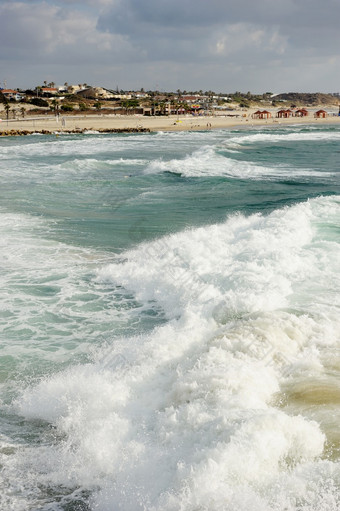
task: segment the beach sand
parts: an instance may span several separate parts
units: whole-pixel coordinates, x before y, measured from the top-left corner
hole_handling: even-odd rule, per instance
[[[143,128],[152,131],[170,131],[201,130],[225,128],[259,126],[276,126],[280,125],[334,123],[340,124],[340,118],[334,110],[334,115],[329,115],[323,119],[314,118],[315,107],[305,118],[292,117],[285,119],[275,118],[277,109],[272,111],[272,118],[265,120],[253,119],[251,116],[255,109],[245,111],[233,111],[225,115],[207,116],[177,115],[148,117],[139,115],[107,115],[103,114],[93,115],[63,115],[58,118],[51,115],[28,116],[24,119],[6,120],[4,112],[0,112],[2,119],[0,123],[0,133],[15,130],[33,132],[40,132],[44,130],[52,133],[73,130],[87,130],[91,131],[106,130],[118,130]]]

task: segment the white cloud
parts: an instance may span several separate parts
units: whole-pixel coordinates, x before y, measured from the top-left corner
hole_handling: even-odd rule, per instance
[[[124,50],[129,50],[130,46],[126,37],[106,32],[100,32],[97,28],[97,20],[89,12],[70,9],[63,9],[59,6],[42,3],[6,2],[0,6],[0,18],[2,22],[0,33],[0,44],[2,48],[6,48],[7,55],[12,58],[31,55],[43,61],[50,58],[58,58],[61,54],[65,57],[72,58],[98,55],[102,52],[112,52],[117,53]]]

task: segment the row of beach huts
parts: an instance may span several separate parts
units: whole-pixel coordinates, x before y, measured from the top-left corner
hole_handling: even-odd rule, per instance
[[[305,117],[309,115],[308,109],[302,108],[294,110],[290,109],[282,109],[277,112],[276,115],[277,118],[303,117]],[[273,117],[272,112],[265,110],[258,110],[252,114],[252,119],[268,119]],[[329,114],[324,110],[321,109],[313,113],[315,118],[326,118]]]

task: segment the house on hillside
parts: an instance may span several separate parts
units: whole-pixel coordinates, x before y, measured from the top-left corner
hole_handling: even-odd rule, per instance
[[[21,101],[25,96],[25,94],[19,92],[11,89],[0,89],[1,92],[6,99],[9,100]]]
[[[192,95],[182,95],[180,99],[181,99],[181,101],[188,104],[192,104],[198,102],[200,98],[198,97],[200,96]]]
[[[135,92],[131,94],[133,95],[132,96],[137,99],[145,99],[149,97],[149,95],[147,93],[143,92]]]
[[[111,91],[107,89],[100,87],[87,87],[89,88],[80,89],[74,92],[77,96],[80,96],[86,98],[100,100],[98,99],[104,100],[115,99],[116,95]]]
[[[133,95],[129,93],[123,94],[119,94],[115,93],[113,99],[117,101],[125,100],[129,100],[133,98]],[[136,99],[138,99],[137,97]]]
[[[77,85],[68,85],[63,87],[66,88],[68,93],[70,94],[74,94],[82,90],[85,90],[86,88],[79,84]]]
[[[54,87],[42,87],[40,90],[41,95],[47,97],[53,97],[57,95],[59,91],[59,89]]]

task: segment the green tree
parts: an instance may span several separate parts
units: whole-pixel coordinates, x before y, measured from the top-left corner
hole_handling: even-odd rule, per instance
[[[41,98],[37,97],[31,99],[30,103],[36,106],[43,107],[47,107],[49,106],[48,102]]]
[[[249,105],[248,101],[244,100],[240,102],[239,105],[242,108],[248,108],[250,107],[250,103]]]
[[[6,113],[6,117],[8,123],[9,115],[11,108],[8,102],[6,102],[4,106]]]
[[[165,115],[166,103],[163,101],[161,101],[159,105],[159,111],[160,115]]]
[[[73,105],[69,104],[64,104],[61,106],[61,110],[65,112],[70,112],[74,110],[74,109]]]
[[[59,104],[57,99],[53,99],[51,102],[51,106],[50,107],[53,112],[57,115],[59,111]]]
[[[127,115],[128,111],[139,106],[139,101],[136,99],[129,99],[121,102],[121,106],[126,109],[126,113]]]
[[[98,101],[94,104],[94,108],[95,107],[97,111],[101,110],[102,106],[101,102]]]

